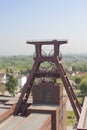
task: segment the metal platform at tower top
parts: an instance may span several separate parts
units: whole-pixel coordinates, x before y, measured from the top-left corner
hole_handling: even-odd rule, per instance
[[[63,68],[61,61],[60,53],[59,49],[60,45],[65,44],[67,44],[67,41],[65,40],[52,40],[50,41],[27,41],[27,44],[34,44],[35,46],[35,51],[36,55],[34,64],[33,65],[32,69],[29,75],[26,83],[23,88],[22,92],[19,99],[14,112],[14,115],[18,115],[19,113],[23,113],[23,115],[27,106],[27,102],[31,89],[33,86],[34,80],[37,75],[37,74],[39,70],[40,64],[46,61],[47,62],[53,62],[55,65],[58,73],[55,77],[54,73],[53,74],[52,76],[54,76],[53,78],[61,78],[62,81],[68,96],[74,111],[78,122],[80,115],[81,111],[81,107],[75,95],[71,85],[67,77],[66,73]],[[42,50],[42,46],[44,45],[53,45],[53,49],[54,53],[50,57],[46,55],[44,56],[43,57]],[[43,73],[40,72],[39,75],[43,76]],[[49,73],[47,72],[45,72],[46,75],[51,76],[47,74]],[[58,74],[58,77],[57,76]],[[55,85],[55,82],[54,83]]]
[[[61,56],[59,49],[60,45],[67,44],[67,40],[55,40],[57,39],[53,40],[41,41],[28,41],[25,43],[35,45],[35,57],[39,57],[40,58],[44,57],[45,58],[41,60],[46,61],[47,61],[50,60],[48,61],[52,60],[47,58],[50,57],[55,56],[59,56],[61,58],[60,54]],[[50,50],[54,52],[53,53],[51,56],[49,54],[48,56],[46,55],[41,54],[44,53],[41,51],[45,51],[41,48],[45,45],[46,46],[48,46],[52,45],[53,46],[53,50]],[[38,60],[39,60],[39,59],[38,58]]]
[[[63,44],[67,44],[67,40],[58,40],[54,39],[56,40],[52,40],[42,41],[28,41],[25,43],[30,44],[34,44],[37,45],[35,44],[44,45],[50,45],[57,44],[58,45]]]

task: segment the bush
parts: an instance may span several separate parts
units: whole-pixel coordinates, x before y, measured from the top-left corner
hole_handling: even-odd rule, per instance
[[[87,79],[83,79],[80,84],[80,89],[82,94],[87,95]]]
[[[76,119],[75,115],[73,111],[67,111],[67,125],[69,126],[73,125],[76,121]]]

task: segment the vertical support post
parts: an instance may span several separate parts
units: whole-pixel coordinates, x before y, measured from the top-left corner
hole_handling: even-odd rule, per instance
[[[36,55],[37,59],[39,57],[41,57],[41,45],[37,44],[35,45],[36,51]]]
[[[22,112],[23,108],[25,108],[26,102],[27,102],[29,96],[29,94],[32,87],[33,81],[35,77],[35,74],[39,67],[40,64],[39,61],[37,59],[34,64],[32,70],[27,80],[26,84],[24,85],[21,95],[20,95],[17,105],[16,106],[14,113],[12,114],[16,115]],[[24,101],[23,99],[25,99]],[[24,105],[24,106],[23,105]],[[23,107],[22,106],[23,106]]]
[[[54,44],[54,56],[59,56],[59,46],[56,44]]]

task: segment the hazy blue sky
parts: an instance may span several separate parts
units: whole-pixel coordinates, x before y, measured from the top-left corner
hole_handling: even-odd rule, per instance
[[[62,46],[61,51],[64,53],[87,53],[87,0],[0,0],[0,55],[5,55],[24,54],[32,54],[34,50],[32,46],[31,45],[27,45],[26,42],[28,40],[37,40],[56,39],[67,39],[69,43],[68,45]]]

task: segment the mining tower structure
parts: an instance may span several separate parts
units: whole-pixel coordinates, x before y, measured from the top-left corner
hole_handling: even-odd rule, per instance
[[[66,124],[65,120],[66,116],[65,111],[66,107],[65,106],[66,100],[64,96],[63,98],[63,88],[61,84],[59,82],[58,84],[58,79],[61,79],[62,81],[68,96],[72,106],[78,122],[80,115],[81,111],[81,107],[75,95],[71,85],[68,79],[65,71],[61,62],[62,55],[61,54],[59,50],[60,45],[66,44],[68,42],[65,40],[52,40],[50,41],[27,41],[27,45],[28,44],[36,45],[35,46],[34,63],[31,71],[29,75],[26,83],[23,88],[22,92],[20,96],[14,112],[13,114],[16,115],[21,114],[25,115],[23,114],[28,113],[26,114],[35,113],[51,114],[51,119],[49,129],[56,130],[66,130],[65,126]],[[42,50],[42,46],[43,46],[46,45],[48,46],[51,45],[53,46],[53,50],[49,55],[45,55]],[[28,100],[31,91],[32,89],[33,97],[33,104],[31,105],[29,105]],[[48,63],[48,67],[46,68],[43,67],[45,62]],[[37,79],[39,79],[38,81],[37,83]],[[46,125],[48,126],[47,123]],[[36,79],[36,83],[35,81]],[[48,108],[47,106],[48,104]]]

